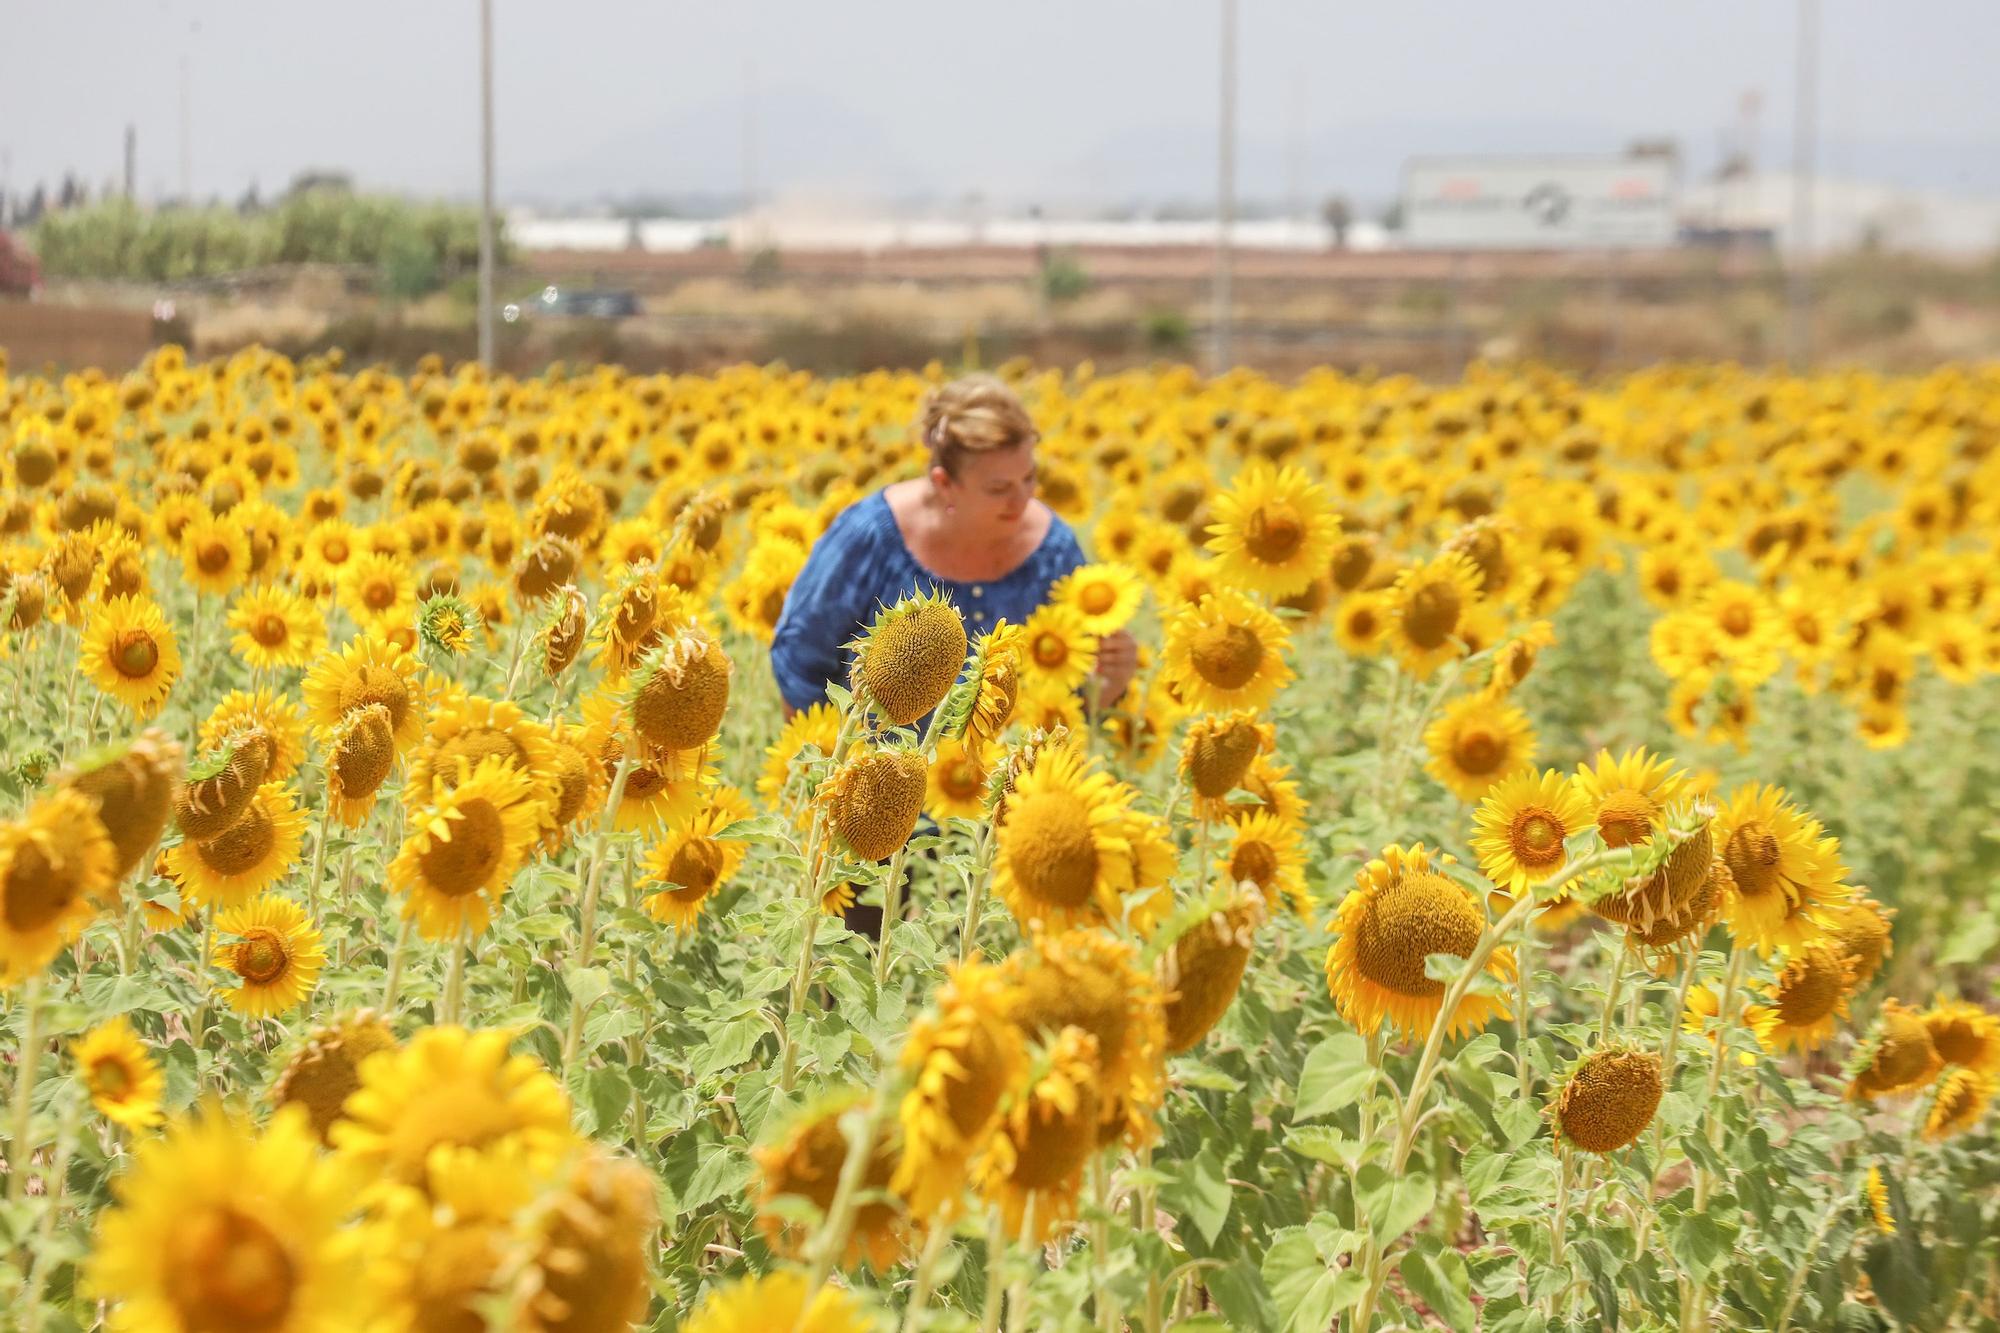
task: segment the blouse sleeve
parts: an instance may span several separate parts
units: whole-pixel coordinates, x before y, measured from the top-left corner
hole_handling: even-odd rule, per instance
[[[1040,552],[1042,568],[1038,571],[1046,581],[1041,596],[1046,599],[1046,585],[1053,583],[1086,563],[1087,559],[1072,527],[1058,515],[1051,519],[1056,526]]]
[[[789,591],[774,633],[770,663],[781,694],[788,705],[801,710],[824,700],[827,683],[841,681],[846,671],[846,646],[857,632],[862,604],[876,581],[872,575],[873,543],[857,504],[840,514],[815,543],[804,566]]]

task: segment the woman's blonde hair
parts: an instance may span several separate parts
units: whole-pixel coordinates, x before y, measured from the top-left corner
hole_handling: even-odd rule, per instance
[[[971,374],[949,382],[930,391],[921,405],[917,426],[934,464],[956,479],[963,455],[1011,448],[1034,442],[1039,435],[1025,407],[1010,387],[990,374]]]

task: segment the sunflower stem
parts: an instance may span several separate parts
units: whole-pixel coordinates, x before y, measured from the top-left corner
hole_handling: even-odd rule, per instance
[[[923,1315],[935,1286],[937,1264],[950,1238],[950,1227],[934,1221],[927,1232],[907,1300],[907,1309],[902,1328],[904,1333],[916,1333],[921,1328]]]
[[[961,935],[960,964],[965,965],[974,954],[978,929],[991,876],[994,848],[991,821],[981,820],[975,838],[975,860],[967,892],[967,912]]]
[[[832,861],[826,844],[828,813],[822,803],[815,810],[806,855],[809,870],[806,887],[807,911],[801,934],[798,966],[790,991],[787,1017],[781,1032],[781,1088],[788,1093],[793,1088],[797,1072],[797,1049],[791,1031],[792,1020],[802,1019],[812,975],[817,928],[823,911],[821,904],[826,873]],[[839,769],[866,706],[858,693],[843,715],[829,762],[829,775]]]
[[[1609,1043],[1613,1017],[1623,981],[1626,964],[1630,950],[1629,937],[1625,937],[1611,960],[1597,1038],[1597,1046],[1601,1049]]]
[[[995,1206],[990,1208],[986,1244],[986,1269],[980,1333],[999,1333],[1004,1286],[1002,1282],[1004,1261],[1007,1251],[1000,1210]]]
[[[1723,1068],[1727,1060],[1727,1036],[1733,1021],[1736,993],[1749,952],[1741,943],[1734,945],[1719,1004],[1713,1050],[1701,1111],[1705,1133],[1711,1147],[1720,1153],[1725,1136],[1725,1123],[1714,1114],[1714,1104],[1720,1088]],[[1706,1280],[1691,1282],[1684,1290],[1683,1328],[1706,1328],[1708,1293]],[[1694,1174],[1694,1210],[1698,1212],[1705,1208],[1714,1184],[1710,1171],[1697,1164]]]
[[[1571,1192],[1572,1162],[1567,1144],[1558,1142],[1556,1155],[1558,1166],[1557,1192],[1551,1222],[1551,1265],[1559,1269],[1565,1260],[1567,1222]],[[1548,1312],[1551,1321],[1558,1317],[1558,1306],[1566,1303],[1567,1283],[1558,1293],[1551,1293],[1551,1307]]]
[[[312,861],[307,879],[308,907],[316,925],[320,923],[320,889],[328,832],[328,820],[332,802],[330,793],[324,792],[319,817]]]
[[[383,994],[382,1007],[385,1014],[393,1017],[408,948],[413,931],[414,918],[406,914],[401,923],[397,939],[390,956]]]
[[[596,921],[605,865],[609,858],[609,845],[616,814],[630,775],[637,765],[632,749],[628,745],[623,747],[604,813],[594,836],[591,857],[579,919],[579,940],[571,968],[589,967],[596,943]],[[563,1050],[563,1063],[566,1068],[573,1062],[580,1046],[585,1016],[582,1006],[572,1003]]]
[[[801,1308],[799,1329],[803,1328],[813,1297],[829,1278],[837,1262],[846,1251],[859,1208],[859,1197],[887,1119],[901,1098],[901,1079],[893,1077],[868,1104],[864,1114],[844,1116],[842,1130],[847,1146],[833,1199],[819,1228],[806,1250],[812,1262],[805,1288],[807,1297]]]
[[[520,670],[524,657],[524,645],[527,634],[527,618],[525,614],[517,620],[512,638],[509,664],[503,691],[503,700],[511,700],[518,683]]]
[[[1531,991],[1534,966],[1534,932],[1532,927],[1523,931],[1517,958],[1517,992],[1515,1008],[1517,1084],[1517,1095],[1525,1099],[1533,1095],[1533,1073],[1530,1060],[1528,1015],[1531,1008]]]
[[[1675,1064],[1682,1021],[1691,985],[1698,969],[1700,942],[1696,939],[1687,945],[1673,1009],[1670,1015],[1661,1055],[1661,1078],[1664,1086],[1670,1090],[1675,1084]],[[1656,1115],[1652,1125],[1651,1168],[1642,1201],[1646,1207],[1635,1228],[1633,1254],[1635,1259],[1644,1257],[1646,1244],[1657,1215],[1653,1206],[1660,1178],[1664,1171],[1663,1152],[1664,1129]]]
[[[1775,1333],[1788,1333],[1792,1315],[1801,1296],[1810,1265],[1834,1219],[1842,1215],[1844,1210],[1830,1202],[1821,1211],[1821,1217],[1800,1258],[1787,1288],[1785,1298],[1775,1328]]]
[[[895,926],[900,920],[902,905],[902,881],[907,852],[907,841],[892,857],[886,873],[883,889],[883,914],[881,936],[876,953],[875,966],[875,981],[878,994],[886,989],[892,964],[892,939]]]
[[[441,1021],[448,1024],[459,1024],[462,1020],[464,972],[466,943],[463,925],[453,934],[447,946],[448,961],[441,1006]]]
[[[18,1203],[25,1195],[31,1157],[32,1097],[42,1045],[40,1030],[42,992],[40,975],[28,977],[22,992],[22,1034],[13,1099],[13,1130],[9,1150],[9,1169],[7,1196],[10,1203]]]
[[[1107,1277],[1110,1248],[1110,1174],[1105,1155],[1100,1153],[1093,1156],[1090,1168],[1098,1214],[1091,1226],[1092,1270],[1096,1322],[1102,1333],[1118,1333],[1118,1315],[1110,1300]]]

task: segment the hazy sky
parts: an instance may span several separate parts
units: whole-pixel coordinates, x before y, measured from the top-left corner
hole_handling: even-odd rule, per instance
[[[501,197],[585,199],[607,191],[736,191],[744,180],[745,90],[755,81],[758,185],[787,194],[883,193],[1088,201],[1203,195],[1213,188],[1218,0],[1022,0],[975,6],[932,0],[838,0],[828,3],[495,0]],[[1409,152],[1613,152],[1638,135],[1675,135],[1696,169],[1707,167],[1745,89],[1763,90],[1762,161],[1776,169],[1790,163],[1796,6],[1788,0],[1368,0],[1241,0],[1241,192],[1269,199],[1345,190],[1365,200],[1388,195]],[[141,194],[178,191],[182,59],[189,68],[192,179],[197,194],[237,196],[254,178],[268,195],[306,166],[346,168],[366,187],[467,196],[477,183],[477,6],[474,0],[345,0],[333,6],[252,0],[16,0],[0,29],[0,156],[16,188],[76,169],[98,184],[119,175],[123,127],[138,125]],[[2000,5],[1991,0],[1822,0],[1822,167],[1832,171],[2000,195]]]

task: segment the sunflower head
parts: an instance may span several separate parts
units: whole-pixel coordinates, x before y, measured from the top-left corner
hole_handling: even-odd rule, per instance
[[[1848,1100],[1862,1101],[1908,1092],[1928,1083],[1944,1064],[1921,1013],[1892,999],[1886,1001],[1872,1038],[1856,1056],[1847,1093]]]
[[[1165,1011],[1165,1049],[1168,1054],[1181,1054],[1197,1046],[1222,1018],[1236,995],[1253,948],[1256,930],[1269,912],[1262,892],[1240,891],[1229,897],[1221,909],[1204,916],[1178,937],[1171,950],[1162,957],[1160,982],[1167,996]]]
[[[1258,754],[1271,751],[1275,742],[1274,729],[1268,724],[1260,724],[1252,712],[1242,711],[1198,718],[1190,725],[1182,746],[1180,771],[1187,777],[1198,798],[1218,802],[1241,783]]]
[[[1827,937],[1837,950],[1853,960],[1857,987],[1872,980],[1893,949],[1892,922],[1897,912],[1866,896],[1866,890],[1857,888],[1855,897],[1828,922]]]
[[[629,705],[633,730],[652,754],[699,749],[716,739],[729,700],[732,664],[718,642],[699,624],[688,622],[667,637],[642,660]]]
[[[463,930],[482,932],[538,830],[537,792],[527,777],[510,762],[490,755],[474,767],[460,759],[456,783],[433,782],[426,804],[411,811],[407,838],[388,870],[389,887],[406,895],[405,914],[416,919],[427,939],[451,938]]]
[[[1529,769],[1491,787],[1476,812],[1472,846],[1479,858],[1481,870],[1496,886],[1516,895],[1551,877],[1567,863],[1567,840],[1590,827],[1589,805],[1572,780],[1553,769],[1538,775]]]
[[[827,803],[832,825],[857,860],[878,861],[887,858],[908,841],[922,809],[928,783],[929,768],[920,752],[881,748],[852,755],[823,787],[819,798]]]
[[[1480,599],[1481,573],[1469,556],[1459,551],[1443,551],[1428,562],[1405,569],[1397,577],[1388,594],[1391,627],[1388,640],[1403,668],[1424,679],[1464,651],[1459,635],[1466,617]]]
[[[1165,1001],[1156,977],[1139,966],[1138,950],[1130,942],[1082,929],[1038,935],[1035,947],[1009,958],[1004,975],[1014,988],[1012,1017],[1028,1041],[1056,1041],[1064,1030],[1074,1028],[1091,1035],[1095,1051],[1101,1120],[1098,1140],[1106,1145],[1121,1138],[1135,1147],[1151,1140],[1156,1131],[1152,1116],[1164,1094]]]
[[[300,906],[285,898],[270,894],[219,914],[215,923],[217,933],[238,936],[236,942],[217,947],[215,960],[242,980],[241,986],[226,993],[230,1006],[251,1017],[269,1017],[298,1005],[311,993],[325,960],[319,933]]]
[[[97,814],[116,852],[115,877],[122,879],[138,867],[158,839],[172,813],[176,782],[183,762],[183,748],[159,729],[150,729],[129,743],[99,752],[83,760],[57,779],[57,783],[96,799]]]
[[[876,1325],[851,1289],[829,1283],[811,1287],[803,1270],[780,1269],[761,1275],[753,1274],[711,1289],[685,1325],[686,1333],[763,1333],[777,1329],[799,1329],[806,1333],[866,1333]]]
[[[1939,1001],[1923,1014],[1924,1021],[1940,1057],[1946,1064],[1959,1066],[1990,1074],[2000,1074],[2000,1017],[1974,1004],[1963,1001]]]
[[[1099,1144],[1103,1095],[1097,1039],[1082,1027],[1064,1027],[1033,1061],[1025,1090],[1013,1098],[975,1167],[975,1182],[981,1194],[999,1206],[1004,1227],[1019,1239],[1045,1240],[1074,1216],[1085,1166]]]
[[[331,1131],[348,1097],[361,1086],[359,1069],[363,1061],[377,1052],[396,1049],[396,1038],[382,1015],[368,1008],[340,1015],[332,1023],[316,1027],[282,1069],[271,1089],[272,1104],[280,1107],[296,1103],[304,1107],[312,1128],[322,1142],[331,1145]]]
[[[772,1248],[782,1254],[797,1255],[809,1235],[769,1209],[773,1201],[787,1196],[810,1201],[823,1215],[830,1210],[850,1148],[841,1121],[851,1113],[867,1114],[868,1095],[856,1091],[829,1095],[797,1114],[772,1143],[754,1152],[758,1173],[759,1226]],[[862,1183],[864,1189],[890,1196],[865,1202],[858,1208],[842,1265],[852,1265],[865,1258],[879,1271],[888,1271],[903,1253],[905,1228],[900,1205],[889,1192],[898,1164],[895,1145],[878,1135]]]
[[[1970,1131],[1983,1117],[2000,1087],[1992,1075],[1973,1069],[1955,1069],[1940,1079],[1931,1105],[1926,1113],[1923,1136],[1926,1141],[1934,1142]]]
[[[1275,614],[1232,589],[1225,587],[1180,610],[1169,626],[1163,666],[1166,679],[1186,706],[1205,711],[1263,708],[1295,675],[1283,657],[1289,646],[1289,633]]]
[[[13,984],[40,970],[78,934],[113,890],[116,851],[96,814],[97,800],[79,791],[60,787],[35,800],[19,818],[0,823],[0,984]]]
[[[996,1125],[1007,1094],[1026,1070],[1026,1046],[1012,1015],[1016,990],[1000,969],[975,960],[952,969],[932,1011],[916,1019],[899,1059],[911,1082],[899,1109],[902,1149],[892,1185],[919,1219],[948,1222],[958,1211],[972,1161]]]
[[[205,755],[189,767],[185,780],[174,793],[175,820],[186,837],[199,841],[217,838],[244,818],[267,774],[269,749],[261,745],[231,742]]]
[[[326,735],[328,797],[344,826],[355,827],[373,810],[375,797],[394,769],[396,755],[393,729],[388,710],[380,704],[369,704],[344,714]]]
[[[644,1315],[649,1298],[648,1255],[658,1222],[653,1177],[638,1164],[593,1147],[572,1155],[526,1222],[530,1256],[516,1282],[515,1299],[524,1310],[526,1327],[550,1333],[582,1333],[629,1328]]]
[[[549,600],[549,608],[537,637],[544,674],[551,681],[557,680],[577,658],[585,641],[587,626],[587,606],[580,591],[572,584],[556,590]]]
[[[906,726],[925,716],[943,700],[965,665],[968,643],[963,620],[957,609],[940,593],[909,597],[880,613],[858,645],[858,682],[891,725]]]
[[[1601,1154],[1615,1153],[1634,1142],[1652,1121],[1664,1093],[1659,1058],[1653,1052],[1622,1048],[1604,1048],[1592,1052],[1580,1061],[1552,1102],[1553,1121],[1562,1139],[1579,1150]]]
[[[113,1123],[135,1130],[149,1129],[160,1122],[164,1079],[159,1066],[122,1014],[100,1024],[71,1045],[72,1058],[97,1110]]]

